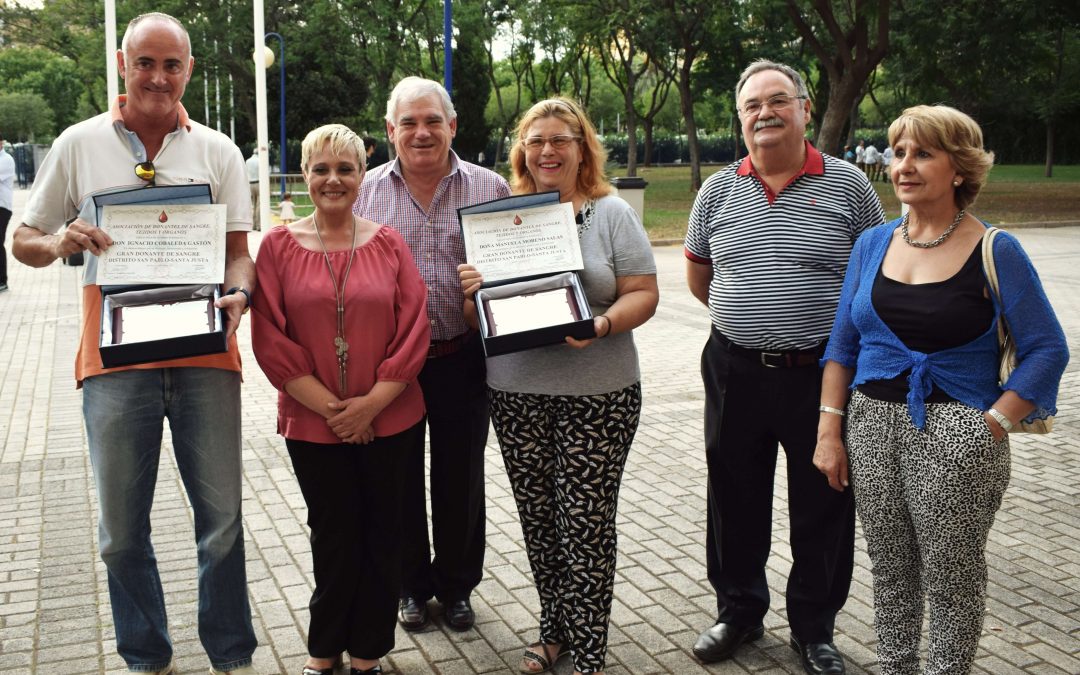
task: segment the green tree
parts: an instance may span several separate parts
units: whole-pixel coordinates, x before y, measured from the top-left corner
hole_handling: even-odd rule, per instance
[[[853,108],[860,98],[869,77],[888,53],[891,0],[855,0],[854,4],[833,0],[785,0],[788,13],[800,36],[818,60],[822,75],[827,85],[827,96],[818,96],[816,102],[818,109],[824,109],[814,142],[822,151],[836,155],[842,146],[843,135]]]
[[[80,114],[80,100],[83,94],[83,85],[76,65],[65,57],[58,56],[42,48],[13,46],[0,51],[0,91],[9,92],[38,93],[54,112],[56,128],[62,129],[83,118]]]
[[[453,76],[452,94],[458,117],[454,146],[457,152],[474,161],[485,149],[490,137],[491,129],[485,117],[485,106],[476,103],[487,101],[491,94],[491,83],[489,79],[477,75],[486,70],[488,55],[479,26],[484,16],[474,7],[464,6],[460,9],[455,17],[458,27],[457,43],[453,51]]]
[[[14,142],[50,141],[54,130],[53,111],[41,95],[34,93],[0,93],[0,127],[6,140]]]

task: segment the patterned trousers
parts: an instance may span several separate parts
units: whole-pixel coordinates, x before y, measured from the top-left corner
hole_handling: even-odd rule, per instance
[[[925,595],[929,601],[929,650],[924,675],[969,673],[983,625],[987,579],[985,544],[1010,476],[1009,440],[995,441],[980,411],[957,402],[928,404],[926,427],[921,431],[912,426],[906,405],[875,400],[855,391],[849,405],[846,431],[852,486],[872,565],[878,655],[882,675],[912,675],[919,672],[919,645]]]
[[[541,605],[540,641],[550,644],[559,643],[572,650],[575,669],[583,673],[603,671],[604,667],[617,552],[616,513],[621,476],[638,424],[641,406],[640,383],[624,389],[596,396],[547,396],[490,390],[492,419],[518,509],[528,555]]]

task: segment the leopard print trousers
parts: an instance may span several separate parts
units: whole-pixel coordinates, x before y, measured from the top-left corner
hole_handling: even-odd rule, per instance
[[[856,391],[849,402],[846,438],[854,496],[872,564],[875,620],[881,675],[913,675],[919,671],[919,645],[925,597],[929,603],[929,651],[923,674],[936,675],[969,673],[983,625],[987,576],[984,547],[1010,477],[1009,438],[995,441],[980,411],[957,402],[928,404],[925,429],[914,428],[905,405],[872,399]]]
[[[516,501],[530,564],[541,604],[540,641],[549,644],[559,643],[572,651],[575,670],[585,674],[604,670],[616,561],[616,510],[622,473],[638,425],[641,406],[640,383],[612,393],[589,396],[549,396],[490,390],[492,421],[502,450],[505,466]]]

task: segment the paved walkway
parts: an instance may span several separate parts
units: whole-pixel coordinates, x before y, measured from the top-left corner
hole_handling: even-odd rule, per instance
[[[9,291],[0,297],[0,675],[33,673],[74,675],[123,672],[123,662],[115,655],[104,570],[95,552],[96,506],[72,365],[79,324],[78,269],[57,265],[35,271],[12,262]],[[623,482],[619,518],[620,555],[611,630],[608,673],[798,673],[781,598],[790,559],[782,461],[775,501],[774,547],[768,568],[775,608],[766,616],[767,637],[742,649],[734,660],[703,668],[689,653],[695,637],[713,621],[714,599],[705,574],[705,465],[702,447],[702,391],[697,361],[709,327],[705,311],[685,290],[680,248],[657,248],[662,299],[656,317],[637,333],[644,375],[644,414]],[[1014,436],[1012,482],[989,543],[990,579],[988,612],[976,669],[980,673],[1080,674],[1080,358],[1075,357],[1064,380],[1057,431],[1049,437]],[[251,356],[246,325],[241,331],[246,369],[244,389],[244,505],[251,595],[259,641],[254,663],[259,673],[295,674],[302,665],[312,579],[304,506],[281,439],[275,435],[275,395]],[[512,498],[493,437],[487,453],[488,546],[485,579],[474,597],[477,630],[458,635],[436,624],[421,634],[398,632],[397,647],[386,661],[395,673],[515,673],[523,645],[536,637],[536,601]],[[206,673],[195,621],[195,556],[191,520],[169,447],[162,459],[153,525],[180,673]],[[1080,228],[1026,229],[1017,233],[1034,260],[1066,327],[1074,354],[1080,353]],[[854,674],[875,672],[869,564],[860,538],[851,597],[838,620],[837,640]],[[25,192],[17,195],[15,225]],[[567,660],[555,672],[572,672]]]

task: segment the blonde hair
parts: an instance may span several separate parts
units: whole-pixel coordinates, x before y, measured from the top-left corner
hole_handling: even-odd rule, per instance
[[[365,157],[363,141],[358,135],[346,126],[341,124],[327,124],[319,127],[309,132],[305,137],[302,143],[301,169],[304,174],[308,172],[310,157],[327,146],[330,152],[335,155],[342,155],[350,150],[355,154],[357,163],[362,172],[364,165],[360,158]]]
[[[954,108],[943,105],[920,105],[905,109],[889,127],[888,136],[889,143],[892,147],[905,135],[921,145],[946,152],[949,156],[954,169],[963,179],[960,185],[954,188],[954,201],[958,208],[965,209],[973,203],[985,182],[994,161],[994,153],[984,149],[981,128],[970,116]]]
[[[515,132],[516,140],[510,151],[510,163],[512,172],[511,183],[514,192],[520,194],[537,192],[537,186],[526,165],[524,139],[533,123],[540,119],[554,117],[566,123],[573,135],[580,137],[581,163],[576,182],[577,192],[591,199],[611,194],[612,188],[605,174],[606,151],[601,144],[594,127],[578,104],[569,98],[558,96],[535,103],[520,119]]]

